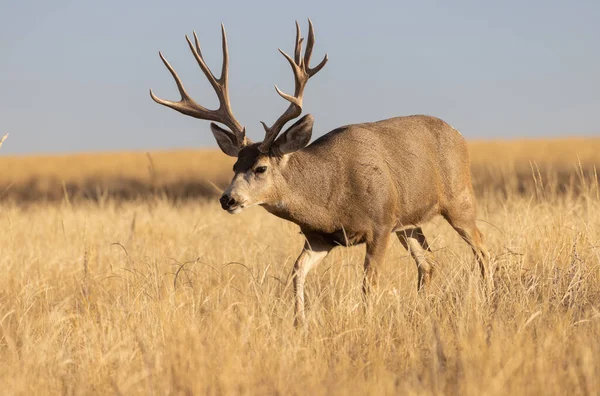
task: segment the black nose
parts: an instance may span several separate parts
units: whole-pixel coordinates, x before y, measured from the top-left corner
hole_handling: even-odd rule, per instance
[[[220,202],[223,209],[226,210],[230,208],[236,204],[236,200],[229,195],[228,194],[224,194],[220,199]]]

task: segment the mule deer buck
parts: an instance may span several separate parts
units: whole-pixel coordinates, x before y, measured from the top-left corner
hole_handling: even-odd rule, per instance
[[[312,115],[306,114],[280,135],[285,124],[301,115],[304,90],[309,79],[318,73],[327,63],[327,54],[316,67],[309,67],[314,45],[314,31],[311,20],[304,54],[302,50],[303,39],[297,22],[293,57],[279,50],[291,66],[295,83],[294,96],[284,93],[275,86],[277,93],[291,104],[271,126],[262,122],[265,132],[264,141],[255,143],[249,140],[243,127],[233,116],[228,94],[228,51],[225,31],[222,25],[223,62],[220,78],[214,75],[204,61],[195,31],[194,43],[186,36],[189,47],[200,67],[217,94],[220,104],[218,109],[210,110],[198,104],[189,96],[176,72],[160,52],[160,57],[174,79],[182,98],[177,102],[160,99],[150,89],[150,95],[155,102],[196,118],[213,121],[210,126],[218,145],[225,154],[236,157],[233,180],[220,199],[222,208],[234,215],[251,206],[260,205],[276,216],[296,223],[305,237],[305,245],[294,266],[294,284],[296,323],[305,321],[304,286],[307,273],[326,257],[334,247],[366,243],[363,290],[366,294],[376,280],[376,270],[383,260],[391,235],[395,234],[417,263],[419,291],[429,284],[433,270],[427,241],[420,226],[440,213],[471,247],[484,277],[487,255],[482,236],[475,223],[476,209],[470,174],[470,163],[466,144],[459,132],[440,119],[421,114],[340,127],[326,134],[309,145],[314,121]],[[227,130],[215,123],[226,125]]]

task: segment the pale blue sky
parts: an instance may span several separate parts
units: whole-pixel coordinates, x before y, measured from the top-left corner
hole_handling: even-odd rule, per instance
[[[150,87],[162,98],[179,99],[175,84],[156,53],[161,50],[178,72],[196,101],[213,107],[217,100],[188,49],[183,36],[197,30],[208,64],[218,72],[221,60],[219,25],[224,22],[228,33],[230,56],[230,88],[234,112],[253,140],[262,140],[261,119],[271,124],[287,105],[273,90],[274,83],[289,93],[293,86],[291,70],[276,48],[292,51],[295,19],[299,20],[305,33],[307,16],[314,21],[317,39],[313,59],[317,62],[326,51],[330,62],[309,84],[305,96],[305,111],[315,115],[315,137],[341,125],[416,113],[440,116],[470,139],[586,135],[600,135],[600,1],[392,1],[388,2],[262,1],[68,1],[0,0],[0,134],[11,132],[0,154],[45,153],[112,150],[216,147],[206,122],[187,117],[154,103],[147,94]]]

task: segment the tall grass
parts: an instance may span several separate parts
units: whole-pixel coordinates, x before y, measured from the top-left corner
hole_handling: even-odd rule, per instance
[[[514,168],[504,168],[504,189],[482,187],[479,191],[479,223],[496,265],[494,293],[486,292],[468,247],[443,220],[437,219],[423,229],[431,241],[437,264],[431,290],[425,295],[416,294],[416,267],[399,243],[391,244],[370,311],[361,305],[362,247],[338,248],[307,278],[308,327],[294,330],[290,270],[303,242],[297,228],[255,207],[234,217],[226,214],[212,201],[175,202],[161,195],[145,200],[70,201],[33,203],[25,207],[16,202],[0,202],[0,264],[4,274],[0,280],[0,389],[9,394],[448,394],[482,395],[527,394],[596,394],[600,388],[600,206],[598,184],[573,161],[570,165],[573,187],[553,189],[530,170],[531,188],[519,189]]]
[[[0,139],[0,148],[1,148],[5,140],[8,138],[9,134],[8,133],[6,134],[1,138]]]

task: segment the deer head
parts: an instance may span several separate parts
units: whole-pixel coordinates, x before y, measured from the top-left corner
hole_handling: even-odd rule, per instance
[[[220,148],[225,154],[238,158],[233,168],[235,174],[231,183],[224,193],[220,200],[222,208],[235,215],[247,207],[259,204],[269,204],[277,199],[277,185],[282,182],[282,171],[285,167],[291,154],[305,147],[311,139],[314,118],[308,114],[300,119],[280,135],[285,124],[301,115],[304,90],[309,79],[321,70],[328,60],[326,55],[320,63],[313,68],[309,67],[314,44],[314,28],[309,19],[309,31],[304,54],[301,53],[303,40],[298,22],[296,22],[296,36],[293,58],[280,49],[280,53],[284,56],[290,65],[294,74],[295,88],[293,96],[284,93],[275,85],[276,92],[290,104],[283,114],[269,127],[262,121],[266,136],[262,142],[254,143],[247,138],[245,128],[234,118],[229,99],[228,86],[228,52],[225,30],[222,24],[222,39],[223,61],[220,78],[216,78],[204,61],[197,36],[194,31],[194,44],[186,35],[186,40],[198,64],[217,94],[220,104],[217,110],[209,110],[198,104],[189,96],[176,72],[160,52],[159,56],[175,80],[182,99],[177,102],[160,99],[150,89],[150,95],[155,102],[196,118],[213,121],[209,126]],[[227,129],[215,123],[223,124]]]

